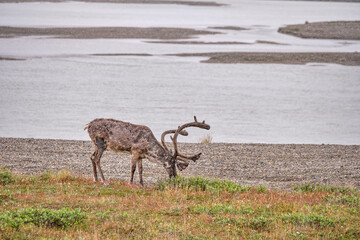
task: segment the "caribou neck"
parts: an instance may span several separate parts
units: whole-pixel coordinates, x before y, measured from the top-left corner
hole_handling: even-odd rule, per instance
[[[156,162],[160,162],[164,164],[166,162],[170,163],[173,158],[172,154],[168,151],[157,141],[150,144],[148,151],[146,155],[149,161]]]

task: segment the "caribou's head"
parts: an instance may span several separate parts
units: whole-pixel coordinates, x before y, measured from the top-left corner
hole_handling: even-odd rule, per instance
[[[176,177],[176,167],[181,171],[185,169],[189,164],[189,160],[195,161],[199,159],[201,155],[201,153],[196,154],[191,156],[187,156],[179,153],[177,143],[177,138],[179,134],[184,136],[188,136],[188,132],[183,129],[190,127],[196,127],[208,130],[210,129],[210,125],[206,124],[205,121],[198,122],[195,115],[194,118],[194,122],[187,123],[179,127],[175,130],[169,130],[164,132],[161,136],[161,141],[164,148],[169,154],[167,155],[169,156],[167,160],[164,164],[164,166],[168,173],[170,178]],[[174,146],[174,153],[170,150],[168,148],[165,142],[165,136],[168,134],[173,134],[173,136],[170,136]]]
[[[176,159],[172,156],[170,155],[166,160],[163,165],[167,172],[169,176],[169,178],[172,178],[177,176],[176,167],[175,168],[176,164]]]

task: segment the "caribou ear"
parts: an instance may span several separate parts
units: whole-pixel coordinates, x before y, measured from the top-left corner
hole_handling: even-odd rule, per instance
[[[176,161],[176,165],[179,171],[181,171],[187,168],[189,164],[188,162]]]
[[[171,167],[171,164],[167,163],[169,162],[164,162],[163,164],[164,168],[168,169],[169,168]]]

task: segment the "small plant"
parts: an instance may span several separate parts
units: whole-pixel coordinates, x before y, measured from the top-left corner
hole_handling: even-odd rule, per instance
[[[343,195],[337,196],[331,195],[327,195],[324,199],[326,202],[338,204],[344,204],[352,206],[360,206],[360,198],[356,196],[352,195]]]
[[[211,207],[203,206],[199,206],[194,209],[194,213],[207,213],[213,215],[228,213],[230,213],[235,214],[240,212],[232,206],[224,205],[215,205]]]
[[[289,234],[292,238],[297,239],[304,239],[305,240],[306,238],[304,234],[300,232],[294,232],[296,233],[291,233]]]
[[[220,205],[207,206],[203,206],[201,205],[196,207],[191,211],[194,213],[206,213],[210,215],[233,214],[250,215],[256,214],[255,213],[255,212],[251,207],[245,206],[241,206],[237,208],[231,205],[227,205],[219,204]]]
[[[306,184],[305,184],[294,187],[294,191],[301,192],[314,192],[316,188],[316,186],[317,185],[308,183]]]
[[[4,203],[2,202],[5,202],[13,200],[12,196],[7,194],[4,194],[0,193],[0,205]]]
[[[244,219],[242,218],[237,219],[233,217],[225,217],[221,216],[217,218],[216,217],[215,222],[218,224],[230,225],[240,227],[243,225],[242,223]]]
[[[245,192],[250,191],[251,187],[249,186],[242,186],[241,184],[237,184],[226,180],[208,179],[207,178],[199,177],[184,178],[180,176],[176,176],[178,177],[158,181],[157,185],[159,189],[163,190],[167,187],[174,187],[185,188],[198,191],[222,192],[226,191],[232,193],[241,192]]]
[[[249,223],[249,227],[255,230],[264,230],[268,229],[271,222],[272,222],[271,220],[266,218],[262,216],[259,216],[261,217],[251,219]]]
[[[87,214],[81,212],[81,210],[79,209],[72,210],[67,208],[63,208],[59,210],[26,208],[28,209],[22,209],[18,211],[13,211],[11,210],[0,214],[0,225],[9,226],[13,228],[18,229],[26,224],[33,224],[37,226],[53,227],[62,228],[66,228],[75,224],[81,223],[83,219],[87,218]]]
[[[43,173],[39,176],[40,181],[41,180],[42,181],[49,182],[49,181],[51,178],[52,173],[49,171],[47,171]]]
[[[257,191],[261,193],[265,193],[266,191],[266,187],[264,185],[260,185],[256,188],[256,192]]]
[[[345,194],[349,193],[350,194],[355,194],[359,191],[356,189],[355,189],[347,187],[332,186],[313,184],[308,183],[306,184],[305,184],[294,187],[294,191],[299,192],[329,192]]]
[[[72,172],[66,169],[64,169],[60,170],[58,173],[51,175],[50,173],[50,179],[52,179],[56,181],[63,182],[71,181],[75,180],[75,177]]]
[[[15,180],[11,172],[7,169],[3,167],[0,167],[0,185],[5,185],[9,184],[13,182],[15,182]]]
[[[257,218],[252,217],[249,219],[247,219],[241,216],[242,217],[237,218],[233,217],[228,217],[220,216],[214,219],[219,224],[229,225],[236,226],[241,228],[248,227],[254,230],[260,231],[264,230],[268,230],[273,220],[269,218],[267,218],[263,216],[255,217]]]
[[[163,210],[162,209],[161,214],[171,216],[182,216],[184,213],[182,209],[183,208],[172,208],[168,210]]]
[[[210,134],[208,134],[204,136],[200,139],[200,143],[212,143],[213,138],[212,137]]]
[[[318,227],[322,228],[331,227],[335,226],[336,221],[333,219],[326,216],[319,215],[314,213],[308,214],[296,213],[292,213],[290,214],[286,214],[282,216],[282,220],[287,223],[291,223],[295,225],[299,225],[303,226],[306,225]]]
[[[108,210],[104,212],[95,213],[95,217],[96,216],[98,217],[98,221],[100,222],[105,220],[109,218],[109,214],[111,213],[111,210]]]

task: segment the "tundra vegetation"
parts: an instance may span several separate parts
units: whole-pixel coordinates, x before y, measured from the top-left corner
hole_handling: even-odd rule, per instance
[[[224,180],[208,179],[200,177],[184,178],[180,176],[169,179],[161,180],[154,186],[143,187],[116,180],[109,180],[109,185],[105,186],[94,182],[89,178],[74,175],[70,171],[46,172],[31,176],[16,174],[6,169],[0,168],[0,239],[360,239],[360,192],[353,188],[307,184],[295,186],[293,191],[270,190],[263,186],[245,186]]]

